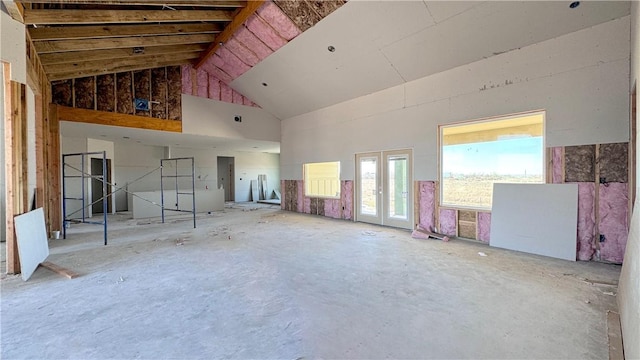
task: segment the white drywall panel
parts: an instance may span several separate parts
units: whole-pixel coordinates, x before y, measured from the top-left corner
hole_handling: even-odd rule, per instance
[[[2,242],[6,241],[6,226],[4,226],[6,218],[5,213],[5,204],[6,206],[5,193],[6,180],[5,173],[4,148],[0,149],[0,225],[0,235],[0,241]],[[3,71],[0,71],[0,94],[2,94],[2,101],[0,101],[0,113],[4,115],[4,75]],[[5,134],[4,131],[4,126],[5,120],[0,121],[0,139],[4,139]],[[2,140],[3,145],[5,140]]]
[[[11,64],[11,80],[24,84],[27,82],[26,68],[26,48],[25,25],[14,20],[6,13],[0,11],[0,59]]]
[[[491,246],[574,261],[576,260],[576,236],[578,189],[577,184],[505,184],[495,183],[493,191],[491,222]]]
[[[186,134],[202,135],[236,139],[247,139],[271,141],[280,141],[280,120],[260,108],[228,103],[194,96],[182,94],[182,131]],[[234,116],[242,116],[242,122],[234,122]]]
[[[135,192],[132,198],[132,209],[133,219],[155,217],[160,217],[161,213],[162,195],[160,191],[153,191],[149,192]],[[196,190],[196,212],[200,213],[212,211],[220,211],[224,209],[224,191],[221,189],[209,189],[207,190]],[[171,211],[167,209],[176,209],[176,190],[166,190],[164,193],[165,216],[171,215],[182,214],[179,212]],[[193,207],[193,200],[191,195],[187,195],[179,194],[177,200],[177,209],[185,211],[191,211]],[[180,189],[179,193],[189,193],[192,189]]]
[[[559,146],[628,141],[628,83],[626,79],[629,73],[629,16],[623,18],[454,69],[309,113],[282,120],[281,167],[283,179],[302,179],[302,163],[319,161],[342,161],[342,179],[353,179],[355,172],[353,166],[355,152],[400,148],[413,148],[415,156],[414,175],[417,180],[437,180],[437,125],[517,112],[547,109],[546,146]],[[543,64],[542,69],[536,68],[538,63]]]
[[[49,254],[48,241],[44,217],[44,213],[42,207],[24,214],[19,215],[14,218],[16,236],[20,261],[22,279],[25,281],[29,279],[40,263],[44,261]]]

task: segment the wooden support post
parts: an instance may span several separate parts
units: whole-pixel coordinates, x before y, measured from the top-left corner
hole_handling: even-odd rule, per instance
[[[56,104],[50,104],[49,109],[47,143],[48,154],[47,165],[49,176],[49,194],[48,201],[51,231],[62,230],[61,199],[61,163],[59,129],[58,110]]]

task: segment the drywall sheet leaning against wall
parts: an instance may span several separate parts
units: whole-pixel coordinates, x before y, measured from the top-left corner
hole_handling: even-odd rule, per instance
[[[15,217],[14,219],[21,270],[21,276],[24,281],[28,280],[41,262],[45,261],[49,254],[48,242],[44,217],[44,213],[42,208],[37,209]]]
[[[578,195],[578,184],[494,184],[491,223],[490,246],[497,247],[553,257],[572,261],[576,261],[576,234]]]

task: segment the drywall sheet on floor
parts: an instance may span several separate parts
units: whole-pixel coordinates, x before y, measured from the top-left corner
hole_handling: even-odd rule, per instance
[[[24,281],[28,280],[41,262],[45,261],[49,254],[48,242],[44,217],[44,213],[42,207],[32,211],[15,217],[14,220],[21,270],[21,276]]]
[[[576,261],[576,234],[578,195],[578,184],[494,184],[491,220],[490,246],[553,257],[572,261]]]

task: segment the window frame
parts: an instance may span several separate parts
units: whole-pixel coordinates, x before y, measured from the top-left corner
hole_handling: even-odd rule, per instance
[[[313,198],[332,199],[341,199],[341,163],[338,159],[337,161],[331,161],[309,162],[303,164],[303,193],[305,197]],[[324,195],[310,194],[307,193],[308,188],[307,169],[307,165],[313,165],[315,164],[337,164],[337,177],[338,187],[337,185],[338,194],[335,196]]]
[[[542,109],[489,117],[448,123],[438,125],[437,143],[438,159],[438,183],[437,189],[438,203],[438,208],[469,210],[484,212],[491,212],[492,206],[485,207],[483,206],[474,206],[446,203],[444,202],[443,155],[443,132],[445,128],[449,128],[459,126],[492,122],[531,116],[542,115],[542,181],[534,184],[541,184],[548,183],[548,151],[546,145],[546,119],[547,115],[545,110]]]

